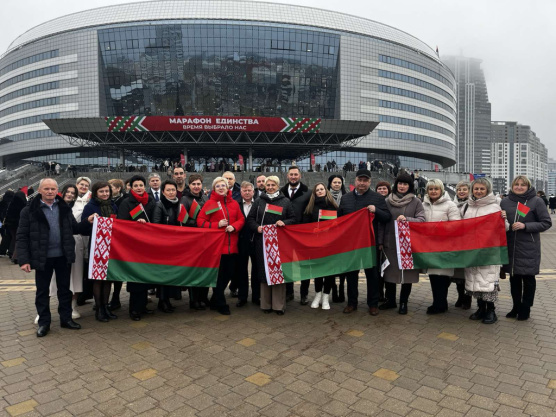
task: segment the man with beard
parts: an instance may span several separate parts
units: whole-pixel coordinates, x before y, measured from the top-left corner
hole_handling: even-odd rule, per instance
[[[256,187],[253,199],[255,200],[256,199],[260,197],[260,194],[265,192],[265,186],[266,176],[264,175],[259,175],[256,179]]]
[[[173,180],[176,182],[177,186],[177,198],[181,200],[184,194],[184,192],[187,188],[185,181],[186,180],[186,176],[185,172],[183,168],[178,166],[174,168],[173,173]]]
[[[311,194],[311,193],[307,186],[301,182],[301,174],[300,169],[296,166],[293,165],[288,168],[287,177],[288,183],[280,191],[291,201],[296,218],[296,223],[302,223],[303,214],[308,204]],[[308,295],[310,280],[301,280],[300,297],[300,305],[308,305]],[[288,283],[286,290],[286,301],[291,301],[294,297],[293,283]]]

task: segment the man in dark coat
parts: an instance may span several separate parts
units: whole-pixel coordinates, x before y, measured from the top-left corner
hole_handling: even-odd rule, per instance
[[[259,198],[261,194],[265,192],[265,186],[266,176],[261,174],[262,175],[257,176],[256,179],[256,187],[253,199],[255,199]]]
[[[49,306],[49,289],[53,272],[56,273],[57,292],[61,327],[71,329],[81,329],[80,325],[72,320],[71,316],[72,310],[72,294],[70,287],[71,264],[75,261],[75,241],[73,235],[78,233],[78,225],[69,206],[58,195],[58,186],[56,181],[50,178],[46,178],[41,181],[37,198],[33,199],[30,205],[22,209],[17,235],[17,250],[19,264],[22,270],[28,273],[35,268],[36,289],[36,296],[35,303],[39,317],[37,337],[46,336],[50,329],[51,317]]]
[[[376,232],[380,224],[385,224],[390,221],[391,215],[386,205],[384,197],[370,189],[371,181],[371,174],[369,170],[365,169],[360,169],[356,174],[355,189],[351,192],[345,194],[342,198],[338,212],[338,216],[347,215],[365,207],[375,214],[373,222],[373,228]],[[372,268],[365,269],[365,273],[367,281],[367,304],[369,308],[369,313],[374,316],[378,315],[379,290],[378,267],[376,266]],[[343,312],[348,314],[357,310],[358,300],[358,279],[359,271],[352,271],[347,274],[347,281],[348,303]]]
[[[228,183],[228,187],[232,192],[232,198],[236,201],[241,205],[242,198],[241,193],[241,189],[240,185],[236,182],[235,175],[232,171],[227,171],[222,174],[222,177],[226,179]]]
[[[303,214],[308,204],[311,194],[311,193],[307,186],[301,182],[301,174],[300,170],[297,166],[293,165],[288,168],[287,176],[288,182],[280,191],[291,201],[296,217],[296,223],[302,223]],[[300,288],[300,305],[308,305],[308,293],[310,280],[302,280]],[[288,301],[293,300],[294,294],[293,283],[287,283],[286,300]]]

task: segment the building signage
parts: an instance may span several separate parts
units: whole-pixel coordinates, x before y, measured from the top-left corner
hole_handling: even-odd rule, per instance
[[[321,118],[293,118],[259,117],[215,116],[114,116],[105,118],[107,125],[108,132],[146,132],[181,131],[252,132],[318,133],[320,129]]]

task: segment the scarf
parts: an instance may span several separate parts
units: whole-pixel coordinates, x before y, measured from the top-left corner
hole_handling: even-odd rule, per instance
[[[171,200],[166,197],[162,194],[160,198],[161,201],[165,208],[167,209],[178,206],[179,200],[176,196],[175,198]]]
[[[393,207],[404,207],[408,205],[415,197],[416,196],[412,193],[408,193],[402,196],[398,195],[398,193],[392,193],[386,198]]]
[[[335,190],[330,190],[330,192],[337,204],[339,205],[342,197],[342,192],[341,190],[333,191]]]
[[[271,200],[277,197],[278,197],[278,196],[280,193],[279,189],[278,191],[272,194],[268,194],[267,192],[267,195]]]
[[[106,200],[101,200],[96,197],[92,199],[100,206],[101,216],[102,217],[108,218],[113,214],[115,214],[112,207],[112,202],[110,199]]]
[[[537,196],[536,191],[534,187],[531,187],[530,189],[526,191],[522,194],[516,194],[512,191],[510,191],[507,198],[511,201],[515,202],[519,202],[523,204],[525,204],[532,199]]]
[[[144,206],[146,206],[148,203],[148,197],[149,197],[148,193],[144,192],[141,196],[132,190],[130,190],[131,195],[140,203]]]

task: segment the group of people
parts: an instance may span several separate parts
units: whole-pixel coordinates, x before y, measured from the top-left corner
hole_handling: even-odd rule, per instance
[[[203,191],[203,177],[196,173],[187,176],[182,167],[174,167],[172,179],[161,181],[159,174],[153,172],[147,179],[136,174],[125,183],[118,179],[93,183],[86,177],[79,177],[75,185],[66,185],[59,195],[56,181],[50,178],[41,180],[38,196],[22,210],[17,234],[18,261],[23,271],[36,270],[38,336],[45,336],[50,328],[49,296],[57,295],[62,328],[79,329],[76,296],[83,288],[83,262],[95,216],[111,217],[143,223],[149,222],[179,227],[222,229],[228,236],[222,248],[217,282],[209,299],[209,288],[157,286],[158,310],[171,314],[175,309],[170,300],[181,300],[183,290],[188,290],[190,308],[196,310],[212,309],[226,316],[231,313],[225,294],[228,286],[240,309],[247,304],[250,286],[252,303],[259,305],[264,313],[285,314],[287,301],[295,299],[293,283],[268,286],[264,265],[263,226],[274,224],[278,226],[318,221],[320,210],[334,211],[340,217],[364,208],[373,213],[379,265],[365,270],[368,314],[375,316],[382,310],[398,308],[399,314],[407,314],[412,284],[418,282],[420,271],[429,275],[433,301],[426,314],[441,314],[448,310],[447,294],[451,283],[455,282],[459,294],[455,307],[470,309],[472,297],[477,299],[477,310],[469,318],[488,324],[496,322],[495,304],[498,298],[499,280],[504,271],[510,274],[513,308],[506,316],[527,321],[534,300],[535,280],[540,264],[540,233],[551,227],[550,215],[527,177],[519,176],[514,179],[510,194],[501,202],[493,193],[489,179],[479,178],[471,183],[459,182],[454,200],[445,192],[443,181],[434,179],[427,182],[423,201],[416,197],[413,178],[406,172],[399,173],[392,185],[381,181],[371,190],[371,173],[365,167],[357,171],[353,191],[347,192],[342,175],[331,175],[326,183],[317,183],[311,190],[304,184],[299,167],[291,166],[287,173],[287,184],[281,186],[279,177],[259,175],[255,184],[248,182],[236,183],[233,172],[227,172],[213,180],[209,194]],[[395,221],[422,222],[452,221],[482,216],[496,211],[505,219],[510,263],[506,265],[479,266],[462,269],[400,270],[397,260]],[[339,277],[329,276],[314,279],[315,293],[310,308],[330,309],[330,302],[344,302],[347,282],[347,304],[342,311],[348,315],[358,309],[358,289],[359,271],[351,271]],[[121,308],[120,295],[122,282],[93,281],[95,318],[103,323],[116,319],[115,311]],[[129,316],[133,321],[153,312],[147,308],[151,287],[147,284],[128,282],[126,288],[129,293]],[[309,279],[300,282],[300,304],[309,305]],[[182,224],[178,219],[181,204],[190,214],[192,206],[200,208]],[[518,201],[531,209],[523,219],[516,214]],[[209,200],[219,204],[222,210],[207,210]],[[141,203],[143,210],[138,216],[131,214]],[[249,260],[252,265],[249,284]]]

